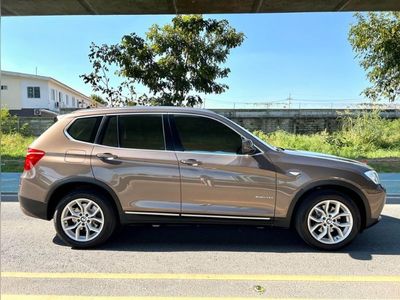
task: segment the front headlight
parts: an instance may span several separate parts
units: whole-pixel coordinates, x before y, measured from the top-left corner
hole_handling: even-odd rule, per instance
[[[380,180],[377,172],[373,170],[369,170],[364,173],[368,178],[376,184],[380,184]]]

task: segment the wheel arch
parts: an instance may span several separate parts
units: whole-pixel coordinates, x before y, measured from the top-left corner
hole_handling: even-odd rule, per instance
[[[288,210],[287,218],[288,222],[285,227],[292,227],[294,223],[296,212],[299,207],[311,194],[325,190],[343,194],[349,197],[354,201],[358,208],[360,212],[361,218],[361,231],[366,227],[367,221],[370,217],[370,207],[368,202],[365,196],[361,190],[357,187],[349,183],[340,181],[321,181],[313,183],[300,190],[296,195],[290,206]]]
[[[47,220],[51,220],[54,214],[57,205],[62,197],[75,189],[82,189],[95,190],[101,193],[107,197],[112,205],[115,211],[116,216],[120,222],[121,216],[123,211],[117,196],[115,192],[108,186],[104,183],[93,178],[79,177],[77,178],[71,178],[63,180],[57,183],[50,191],[46,199],[47,207]]]

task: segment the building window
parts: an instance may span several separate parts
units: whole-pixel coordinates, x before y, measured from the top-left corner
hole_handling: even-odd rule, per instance
[[[8,90],[8,86],[6,85],[1,85],[1,90]]]
[[[65,98],[66,102],[66,106],[69,106],[69,97],[66,93]]]
[[[59,101],[62,102],[62,94],[63,93],[59,92]]]
[[[76,97],[72,97],[72,107],[76,107],[75,98]]]
[[[27,87],[27,90],[28,98],[40,98],[40,87]]]
[[[51,89],[51,100],[55,101],[56,100],[55,91],[54,89]]]

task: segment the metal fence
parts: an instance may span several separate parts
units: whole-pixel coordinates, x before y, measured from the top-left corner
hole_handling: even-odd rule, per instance
[[[37,136],[41,135],[44,131],[48,129],[53,123],[54,125],[54,118],[36,117],[17,117],[16,120],[15,124],[12,124],[12,125],[16,132]]]

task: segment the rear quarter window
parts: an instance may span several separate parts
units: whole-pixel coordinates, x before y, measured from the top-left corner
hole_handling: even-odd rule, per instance
[[[77,119],[68,127],[67,132],[73,139],[80,141],[91,143],[93,143],[95,139],[102,117],[88,117],[86,118],[81,118]]]

